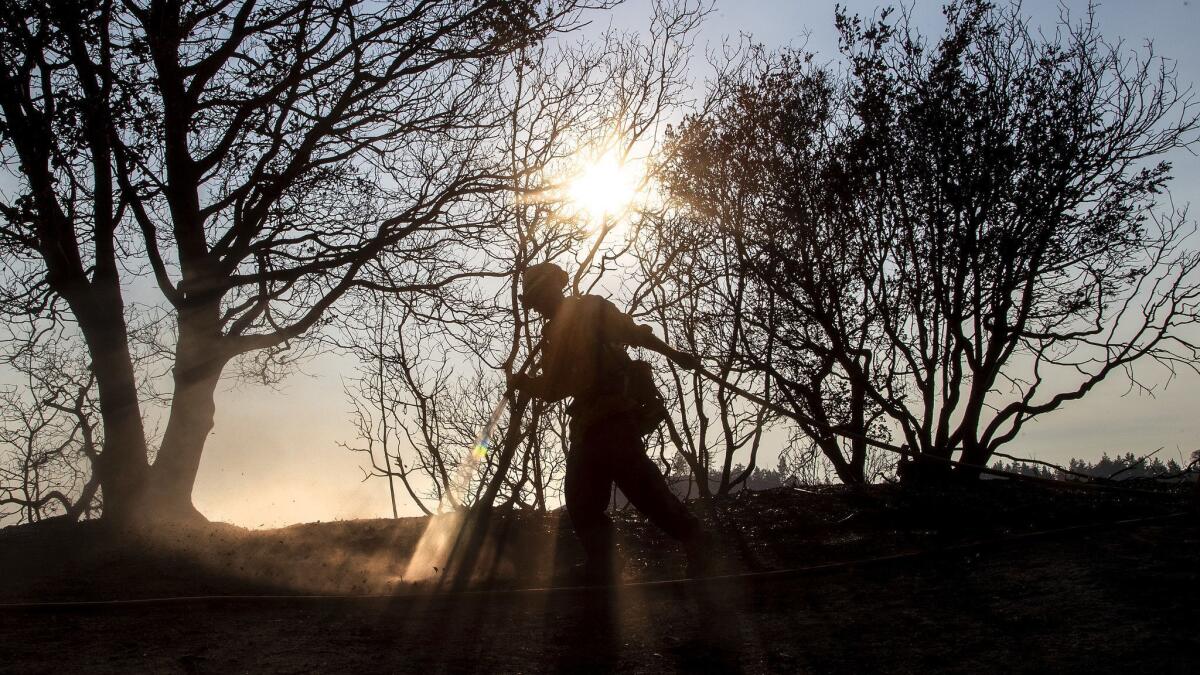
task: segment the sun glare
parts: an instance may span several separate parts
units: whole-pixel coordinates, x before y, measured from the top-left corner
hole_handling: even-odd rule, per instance
[[[592,225],[597,225],[609,220],[618,219],[629,210],[643,188],[644,178],[644,167],[637,161],[623,161],[612,151],[582,165],[567,181],[563,191],[564,202],[575,216],[582,218]]]

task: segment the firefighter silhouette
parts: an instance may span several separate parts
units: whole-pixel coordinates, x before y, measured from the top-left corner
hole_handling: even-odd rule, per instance
[[[546,402],[574,398],[567,410],[571,417],[564,492],[569,519],[588,557],[582,574],[589,583],[610,580],[620,571],[614,556],[612,524],[605,511],[613,483],[639,511],[686,548],[691,577],[703,571],[707,541],[698,521],[672,493],[655,463],[648,457],[642,437],[660,424],[666,413],[654,387],[648,364],[629,358],[625,347],[638,346],[663,354],[685,369],[699,368],[697,357],[669,346],[607,300],[595,295],[563,295],[568,279],[566,271],[551,262],[529,266],[523,274],[522,303],[545,318],[540,376],[515,375],[510,385]]]

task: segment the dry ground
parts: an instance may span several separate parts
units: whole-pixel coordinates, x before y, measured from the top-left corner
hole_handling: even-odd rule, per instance
[[[915,555],[847,566],[692,583],[654,583],[682,574],[682,556],[632,512],[619,514],[627,582],[652,582],[609,588],[532,592],[513,589],[564,584],[580,552],[558,515],[496,514],[484,574],[466,594],[429,593],[439,576],[413,583],[423,573],[407,565],[428,522],[423,519],[312,524],[255,533],[220,524],[121,538],[96,523],[51,524],[0,531],[0,601],[8,603],[267,593],[291,598],[190,600],[119,605],[0,608],[0,672],[672,672],[1196,672],[1200,634],[1200,535],[1196,515],[1156,518],[1195,507],[1182,499],[1101,495],[996,483],[960,491],[912,492],[885,485],[860,494],[832,488],[785,489],[725,499],[704,516],[719,536],[718,573],[776,570],[910,553]],[[297,594],[376,594],[376,597],[306,598]],[[1157,519],[1115,526],[1112,520],[1148,517]],[[1022,533],[1059,530],[1030,538]]]

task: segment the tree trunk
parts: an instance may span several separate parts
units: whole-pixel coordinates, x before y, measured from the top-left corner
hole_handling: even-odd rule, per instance
[[[984,404],[983,395],[975,392],[980,391],[985,392],[990,383],[981,385],[977,383],[972,389],[962,421],[960,422],[962,451],[959,463],[953,467],[955,478],[966,480],[973,480],[978,479],[980,475],[979,468],[985,466],[990,454],[986,446],[979,442],[978,432]]]
[[[524,413],[530,402],[529,396],[519,391],[510,408],[509,425],[502,443],[495,471],[482,495],[475,505],[475,510],[481,512],[490,511],[506,477],[521,438],[522,429],[521,424]]]
[[[830,434],[823,438],[815,441],[830,462],[839,478],[845,485],[859,485],[865,482],[861,465],[856,468],[844,458],[840,445],[835,435]]]
[[[215,406],[214,395],[220,372],[195,377],[179,376],[177,366],[176,389],[162,445],[152,469],[144,506],[148,518],[155,520],[189,520],[204,519],[192,504],[192,494],[205,442],[214,425]]]
[[[216,328],[216,304],[181,310],[174,373],[174,393],[163,441],[151,471],[151,481],[146,496],[147,517],[154,520],[191,520],[204,519],[192,504],[192,493],[206,439],[214,425],[215,407],[214,394],[226,359],[221,350],[220,336]]]
[[[81,303],[70,303],[87,343],[98,390],[98,401],[104,433],[103,451],[94,460],[94,469],[104,495],[104,518],[126,523],[137,517],[140,510],[140,500],[149,478],[147,451],[135,376],[130,355],[122,304],[118,295],[114,304],[89,295]]]
[[[866,483],[868,478],[865,474],[867,447],[865,438],[867,433],[866,416],[866,392],[860,381],[852,380],[851,414],[850,427],[858,436],[850,439],[851,447],[850,469],[855,476],[859,477],[861,483]]]
[[[688,465],[695,481],[700,499],[707,501],[711,500],[712,496],[711,488],[708,477],[708,472],[694,453],[685,450],[686,446],[682,437],[672,419],[668,416],[665,420],[669,436],[682,457]]]
[[[977,439],[972,437],[964,439],[961,463],[955,467],[955,474],[964,479],[977,479],[980,475],[979,469],[986,466],[991,454],[984,444],[979,443]]]
[[[911,460],[900,462],[898,474],[903,485],[928,485],[945,484],[954,478],[951,464],[944,460],[949,458],[949,451],[938,448],[933,448],[923,452],[914,453]]]

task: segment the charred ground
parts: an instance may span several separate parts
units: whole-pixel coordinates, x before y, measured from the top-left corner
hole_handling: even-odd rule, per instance
[[[637,584],[677,579],[685,569],[682,553],[632,511],[616,513],[627,587],[533,592],[518,589],[566,585],[581,554],[561,514],[496,513],[485,558],[467,594],[431,594],[445,570],[418,572],[407,565],[429,521],[423,518],[315,523],[261,532],[220,524],[117,538],[100,523],[45,523],[0,531],[0,596],[4,603],[82,601],[188,596],[275,595],[279,598],[183,600],[145,604],[0,609],[5,636],[3,672],[148,669],[160,672],[363,670],[530,672],[588,669],[656,672],[667,670],[826,672],[899,671],[1193,671],[1200,630],[1200,537],[1193,502],[1178,496],[1096,492],[987,481],[968,488],[933,489],[804,487],[741,493],[705,508],[692,504],[717,535],[714,574],[769,573],[698,583]],[[331,599],[299,598],[313,594],[377,595]],[[847,560],[858,564],[819,568]]]

